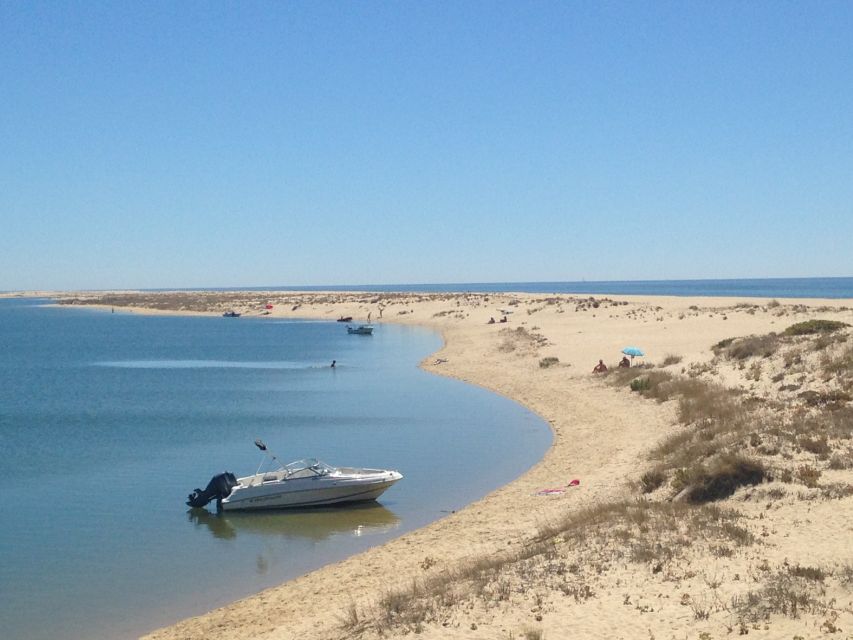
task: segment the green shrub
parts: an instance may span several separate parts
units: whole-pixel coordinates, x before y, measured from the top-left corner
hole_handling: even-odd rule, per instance
[[[642,374],[637,371],[637,368],[633,368],[635,377],[630,378],[630,389],[643,395],[649,397],[654,398],[662,402],[668,400],[672,395],[668,388],[673,384],[674,380],[673,375],[664,371],[649,371],[648,369]],[[630,372],[632,369],[617,369],[618,372],[626,371]]]
[[[651,385],[649,377],[639,377],[632,380],[630,384],[630,389],[635,392],[643,392],[649,390]]]
[[[819,333],[827,333],[836,331],[849,326],[848,324],[838,321],[814,319],[792,325],[785,329],[784,334],[790,336],[809,335]]]

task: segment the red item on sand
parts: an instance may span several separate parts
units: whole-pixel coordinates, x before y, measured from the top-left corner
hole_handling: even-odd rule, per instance
[[[572,479],[567,486],[579,486],[580,482],[580,480],[578,479]]]

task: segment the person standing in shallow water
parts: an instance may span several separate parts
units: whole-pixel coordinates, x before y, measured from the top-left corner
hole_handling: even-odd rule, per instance
[[[336,360],[333,360],[331,363],[331,368],[335,368],[336,366]]]

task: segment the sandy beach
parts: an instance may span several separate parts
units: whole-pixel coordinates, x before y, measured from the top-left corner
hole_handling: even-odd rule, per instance
[[[853,637],[853,454],[851,416],[851,327],[785,330],[814,318],[853,325],[853,300],[794,300],[509,294],[130,292],[68,295],[62,303],[98,305],[140,313],[220,314],[230,308],[249,316],[334,319],[351,315],[354,322],[418,324],[442,333],[445,346],[420,364],[425,370],[480,386],[513,399],[541,416],[553,428],[554,444],[539,463],[505,487],[427,527],[228,606],[151,633],[149,639],[249,639],[395,637],[413,634],[426,638],[719,638],[740,634],[763,638]],[[697,486],[718,488],[709,474],[735,455],[749,471],[738,475],[730,494],[700,500]],[[629,371],[616,371],[623,346],[640,346],[646,354]],[[611,370],[602,376],[591,373],[600,358]],[[673,457],[696,450],[693,459]]]

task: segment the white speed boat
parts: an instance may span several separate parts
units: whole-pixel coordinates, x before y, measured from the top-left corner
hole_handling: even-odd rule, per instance
[[[203,507],[216,498],[218,508],[225,510],[251,510],[313,507],[374,500],[404,476],[393,470],[334,467],[313,458],[307,458],[279,466],[278,470],[263,472],[259,468],[255,475],[238,478],[227,472],[213,477],[205,490],[197,489],[188,497],[187,504],[192,507]],[[277,463],[277,458],[268,452],[265,445],[259,439],[255,444]]]

